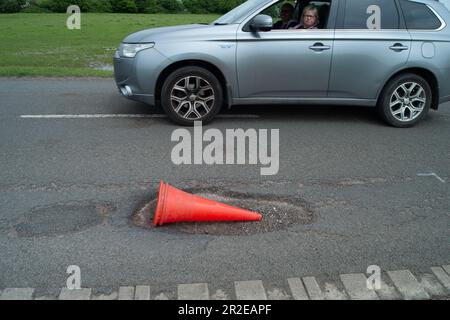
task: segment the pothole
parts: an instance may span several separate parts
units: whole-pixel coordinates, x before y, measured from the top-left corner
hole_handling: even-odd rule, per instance
[[[111,212],[115,210],[114,205],[103,203],[81,204],[71,203],[73,204],[58,204],[50,206],[33,208],[22,220],[24,220],[15,226],[15,231],[18,237],[30,237],[53,236],[77,232],[81,231],[100,224],[104,223]]]
[[[260,213],[263,217],[262,221],[256,222],[235,222],[191,223],[177,223],[164,225],[155,229],[152,224],[157,202],[157,194],[148,202],[142,203],[133,214],[131,218],[133,224],[139,227],[173,233],[201,234],[218,235],[247,235],[277,231],[286,229],[291,226],[297,224],[312,224],[314,217],[313,211],[309,207],[306,202],[298,198],[291,198],[275,196],[249,194],[224,191],[220,191],[213,188],[199,189],[184,190],[190,193],[203,197],[230,205]]]

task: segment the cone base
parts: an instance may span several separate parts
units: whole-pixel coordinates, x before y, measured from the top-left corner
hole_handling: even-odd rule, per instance
[[[162,218],[162,214],[163,214],[166,201],[167,189],[166,185],[164,181],[160,181],[160,185],[158,195],[157,205],[155,215],[153,220],[153,224],[155,227],[163,224],[161,220]]]

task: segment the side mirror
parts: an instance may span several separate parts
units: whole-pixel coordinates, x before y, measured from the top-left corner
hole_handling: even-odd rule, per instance
[[[265,15],[257,15],[252,21],[250,25],[251,29],[254,31],[271,31],[273,27],[273,20],[271,16]]]

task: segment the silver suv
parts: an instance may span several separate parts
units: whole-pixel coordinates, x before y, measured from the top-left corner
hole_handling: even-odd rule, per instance
[[[277,104],[297,104],[353,105],[376,107],[385,122],[397,127],[410,127],[425,117],[430,108],[437,110],[439,104],[450,100],[450,13],[447,0],[299,0],[292,4],[295,10],[292,19],[301,24],[303,9],[312,4],[316,9],[318,25],[313,29],[274,29],[273,25],[279,18],[281,9],[286,1],[272,0],[249,0],[210,24],[199,24],[149,29],[129,35],[121,44],[114,57],[115,77],[119,90],[125,97],[152,105],[160,104],[171,119],[180,125],[192,125],[194,121],[210,122],[223,106]]]

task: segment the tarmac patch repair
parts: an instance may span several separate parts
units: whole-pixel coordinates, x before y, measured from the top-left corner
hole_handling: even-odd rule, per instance
[[[106,203],[89,203],[85,204],[79,203],[68,203],[64,204],[57,204],[39,207],[34,208],[23,217],[19,223],[15,225],[13,232],[19,237],[31,237],[54,236],[78,232],[82,231],[100,224],[106,223],[111,212],[117,210],[113,205]]]

